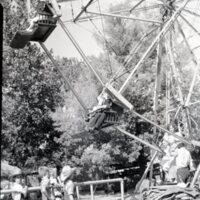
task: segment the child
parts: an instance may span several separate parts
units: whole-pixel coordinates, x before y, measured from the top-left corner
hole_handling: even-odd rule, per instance
[[[22,174],[15,174],[13,175],[14,183],[12,185],[11,189],[15,191],[16,192],[12,192],[12,199],[15,200],[21,200],[27,196],[27,188],[28,190],[27,186],[25,186],[23,187],[21,183]]]

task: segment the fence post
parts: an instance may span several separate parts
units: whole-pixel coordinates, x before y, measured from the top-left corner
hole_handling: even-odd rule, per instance
[[[91,200],[94,200],[94,193],[93,188],[93,184],[90,184],[90,190],[91,196]]]
[[[120,182],[121,196],[121,200],[124,200],[124,182],[123,178]]]
[[[77,200],[80,200],[79,187],[77,184],[76,188]]]

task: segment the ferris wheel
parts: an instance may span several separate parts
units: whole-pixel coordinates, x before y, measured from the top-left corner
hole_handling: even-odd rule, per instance
[[[94,5],[98,1],[90,0],[83,6],[78,14],[68,21],[72,23],[80,23],[85,20],[90,20],[100,17],[111,17],[123,19],[127,24],[130,21],[136,21],[140,23],[147,24],[143,35],[126,56],[121,64],[122,66],[110,79],[107,83],[104,83],[102,78],[98,71],[93,67],[66,25],[60,18],[62,14],[58,3],[64,2],[53,0],[47,1],[42,0],[38,2],[37,11],[38,14],[35,20],[33,20],[31,29],[18,31],[11,42],[11,47],[16,48],[22,48],[30,41],[39,42],[41,46],[50,58],[54,65],[56,65],[54,58],[43,43],[53,31],[56,27],[58,23],[62,28],[77,50],[82,57],[85,63],[92,71],[102,86],[103,90],[107,91],[112,98],[126,109],[130,110],[133,114],[156,127],[160,130],[173,135],[187,144],[188,141],[174,134],[162,126],[158,125],[156,122],[146,118],[135,111],[133,106],[123,95],[134,76],[143,66],[148,57],[155,51],[157,52],[155,81],[154,100],[154,112],[157,116],[158,102],[161,84],[161,71],[165,69],[166,79],[166,125],[170,124],[173,120],[177,119],[180,131],[183,131],[188,138],[192,130],[191,123],[196,123],[191,121],[189,107],[200,102],[197,100],[194,102],[190,102],[194,87],[199,75],[199,60],[198,53],[200,41],[200,29],[198,19],[200,15],[198,7],[200,7],[199,2],[194,0],[156,0],[152,1],[146,0],[142,0],[134,1],[127,9],[112,11],[112,13],[105,12],[99,9],[99,11],[91,11],[90,7]],[[182,82],[177,65],[181,55],[179,55],[180,45],[186,50],[188,59],[187,64],[189,63],[191,67],[191,80],[187,92],[183,95],[182,88]],[[63,76],[64,81],[71,89],[86,112],[88,110],[77,93],[71,86],[69,81]],[[123,83],[119,88],[115,88],[114,85],[118,78],[124,76],[122,75],[127,74]],[[133,66],[131,65],[132,59],[135,53],[141,51],[139,61]],[[164,56],[163,50],[167,56],[171,67],[163,67],[162,59]],[[146,45],[146,49],[140,50],[147,40],[151,41]],[[30,6],[30,0],[26,4]]]

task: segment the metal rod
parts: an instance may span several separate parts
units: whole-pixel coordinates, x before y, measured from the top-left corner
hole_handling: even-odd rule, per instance
[[[177,71],[175,62],[173,52],[172,39],[173,41],[172,37],[172,33],[170,30],[170,36],[169,43],[167,47],[169,54],[168,54],[169,56],[172,69],[172,72],[174,76],[177,86],[180,99],[182,105],[184,105],[184,100],[181,87],[181,81]]]
[[[160,40],[157,48],[157,60],[156,73],[156,77],[154,93],[154,102],[153,106],[154,116],[154,120],[156,124],[158,120],[157,119],[158,102],[158,96],[160,91],[161,85],[161,75],[162,59],[162,40]],[[158,133],[159,133],[156,127],[154,125],[153,131],[155,138],[156,143],[157,145]],[[153,164],[150,168],[150,186],[152,186],[153,172]],[[162,27],[161,28],[162,30]]]
[[[80,186],[76,185],[76,190],[77,200],[81,200],[80,199],[79,187]]]
[[[182,28],[181,27],[179,22],[177,20],[179,30],[181,34],[188,49],[191,55],[192,59],[193,63],[194,61],[195,66],[194,73],[193,71],[193,76],[190,87],[189,92],[187,98],[185,102],[185,106],[188,106],[193,90],[196,79],[198,72],[199,67],[200,67],[199,63],[194,54],[191,48],[190,47],[189,43],[186,38],[185,33],[184,33]]]
[[[155,126],[164,132],[168,133],[169,134],[174,136],[174,137],[187,144],[190,144],[190,142],[185,139],[184,138],[177,135],[162,127],[150,120],[136,112],[137,111],[131,110],[132,113],[144,120],[148,122],[154,126]]]
[[[198,17],[200,17],[200,15],[192,11],[187,9],[183,9],[183,11],[184,11]]]
[[[169,73],[171,72],[166,72],[166,128],[170,123],[170,115],[168,109],[169,109],[170,101],[169,103],[170,99],[170,84]]]
[[[155,159],[158,153],[157,150],[152,157],[146,169],[145,168],[145,173],[144,171],[143,175],[140,180],[136,186],[135,190],[134,191],[135,194],[138,193],[138,189],[139,190],[142,183],[144,179],[145,179],[150,168],[152,166]]]
[[[83,52],[82,50],[73,37],[67,28],[64,24],[59,18],[58,21],[60,25],[63,29],[64,31],[67,35],[69,39],[70,39],[74,46],[77,50],[83,59],[86,65],[89,67],[96,77],[103,87],[104,85],[104,84],[100,76],[97,72],[89,62],[86,56]]]
[[[93,184],[90,184],[90,190],[91,200],[94,200],[94,193]]]
[[[60,74],[60,75],[64,81],[64,85],[66,90],[67,90],[66,84],[68,86],[78,101],[85,111],[87,111],[88,110],[86,106],[78,94],[74,89],[66,77],[64,77],[64,76],[60,68],[60,67],[57,66],[56,62],[51,54],[44,44],[40,42],[39,44],[40,44],[43,49],[46,53],[49,58],[53,64],[57,69]]]
[[[93,20],[97,20],[102,18],[99,16],[89,15],[86,17],[82,17],[76,20],[76,22],[84,22],[89,20],[87,19]],[[148,10],[156,8],[159,8],[160,5],[158,4],[156,5],[148,6],[134,9],[138,11],[144,10]],[[125,12],[130,12],[130,9],[123,9],[125,10],[120,10],[112,12],[111,13],[111,14],[115,14]],[[71,23],[75,21],[72,20],[66,20],[62,22],[66,23]]]
[[[94,0],[91,0],[86,4],[87,5],[83,7],[81,11],[75,18],[73,21],[74,22],[76,22],[81,15],[85,12],[88,7]]]
[[[124,179],[120,178],[114,178],[116,179],[112,179],[98,180],[92,181],[80,182],[76,182],[75,185],[81,186],[85,185],[98,184],[110,183],[119,182]]]
[[[180,14],[180,17],[188,24],[191,29],[194,29],[192,30],[200,36],[200,32],[187,20],[184,16]]]
[[[185,0],[182,5],[182,6],[178,7],[180,8],[176,10],[168,22],[167,21],[163,28],[154,40],[142,57],[135,67],[134,69],[129,76],[122,86],[119,91],[121,93],[125,90],[131,79],[133,75],[136,71],[143,63],[144,61],[150,54],[155,48],[155,47],[157,44],[163,37],[172,25],[180,13],[187,4],[189,1],[190,0]]]
[[[132,134],[118,127],[117,128],[118,130],[131,138],[138,141],[139,142],[149,147],[154,150],[159,152],[162,153],[162,150],[156,146],[153,145],[147,142]]]
[[[124,16],[115,14],[103,13],[102,12],[100,13],[96,12],[86,11],[86,13],[99,15],[103,16],[114,17],[125,19],[136,20],[144,22],[153,23],[159,24],[163,23],[161,21],[157,21],[153,20],[145,19],[133,17]]]
[[[136,45],[127,56],[125,59],[124,64],[126,66],[121,66],[119,69],[109,81],[109,83],[111,83],[116,79],[117,79],[120,73],[123,72],[124,68],[125,67],[126,67],[128,62],[130,62],[132,54],[133,54],[141,47],[143,43],[141,42],[146,38],[147,38],[149,34],[150,34],[157,29],[157,27],[155,28],[149,32],[144,34],[143,35]]]
[[[171,61],[172,71],[174,75],[174,77],[176,82],[179,95],[181,104],[183,107],[184,103],[184,97],[182,91],[181,85],[181,81],[180,77],[176,68],[176,66],[173,53],[173,47],[172,42],[173,44],[172,40],[173,41],[172,35],[172,31],[170,31],[170,36],[168,48],[170,61]],[[183,118],[186,122],[186,123],[188,130],[188,134],[190,134],[190,124],[187,111],[186,109],[182,109],[183,111]]]
[[[121,196],[121,200],[124,200],[124,181],[123,178],[120,182],[120,186]]]
[[[30,16],[31,8],[31,4],[30,0],[27,0],[26,4],[27,8],[28,18],[28,20],[30,20]]]
[[[143,44],[142,42],[152,33],[156,30],[157,30],[158,27],[157,27],[155,28],[154,28],[147,33],[143,34],[143,35],[135,46],[131,51],[127,57],[125,58],[124,65],[126,66],[128,63],[129,62],[131,61],[132,54],[136,53],[138,50]]]
[[[198,101],[194,102],[187,105],[190,106],[200,103],[200,101]]]
[[[200,164],[199,164],[194,176],[192,182],[191,181],[190,187],[193,188],[199,176],[200,172]]]
[[[135,4],[134,7],[130,9],[129,13],[130,12],[131,12],[138,7],[141,3],[145,1],[146,0],[140,0],[137,4],[136,2],[136,6]]]

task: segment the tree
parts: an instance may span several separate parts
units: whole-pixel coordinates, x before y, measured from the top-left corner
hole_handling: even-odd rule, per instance
[[[61,136],[62,132],[56,130],[52,119],[50,116],[50,112],[54,112],[56,107],[62,103],[62,97],[60,93],[60,89],[62,84],[61,80],[56,70],[49,62],[47,58],[36,45],[28,44],[24,49],[16,50],[9,47],[9,44],[16,31],[21,27],[20,24],[26,16],[23,15],[20,9],[25,7],[24,2],[18,2],[16,11],[11,12],[11,4],[8,2],[4,2],[4,37],[3,74],[3,80],[2,89],[3,93],[2,118],[2,141],[8,143],[2,143],[1,147],[5,158],[19,167],[33,167],[40,164],[40,162],[46,161],[48,163],[54,159],[53,155],[59,152],[59,145],[55,139]],[[45,150],[41,147],[45,145]]]

